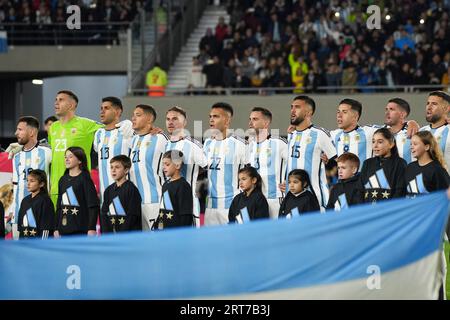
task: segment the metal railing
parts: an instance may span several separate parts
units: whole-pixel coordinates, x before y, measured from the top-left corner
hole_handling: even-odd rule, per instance
[[[132,94],[136,89],[145,86],[145,75],[157,61],[161,64],[162,68],[166,70],[174,63],[178,54],[199,21],[203,12],[208,4],[208,0],[191,0],[185,2],[185,9],[177,21],[173,21],[171,13],[168,15],[167,28],[162,34],[158,32],[158,24],[157,19],[153,18],[153,22],[155,25],[155,43],[154,50],[146,55],[139,71],[135,72],[127,72],[132,77],[128,79],[128,94]],[[149,21],[141,20],[140,25],[142,26]],[[170,1],[168,11],[171,12]]]
[[[32,45],[120,45],[120,39],[126,36],[120,37],[120,33],[125,34],[131,22],[110,22],[106,23],[90,22],[81,22],[81,29],[68,29],[66,23],[53,23],[49,24],[29,23],[3,23],[0,28],[7,32],[7,41],[9,46]]]
[[[407,93],[424,92],[438,90],[450,91],[450,84],[448,85],[439,84],[439,85],[431,84],[433,85],[399,85],[389,86],[383,85],[361,86],[319,86],[315,88],[309,87],[300,88],[294,87],[263,87],[241,88],[224,88],[220,87],[210,88],[173,88],[167,87],[165,90],[165,96],[190,95],[240,95],[247,94],[262,95],[285,94],[318,93],[316,94],[346,94],[369,93],[403,92]],[[131,95],[146,95],[149,90],[145,88],[131,90]]]

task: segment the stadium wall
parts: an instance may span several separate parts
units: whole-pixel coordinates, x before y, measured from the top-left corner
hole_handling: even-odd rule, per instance
[[[5,54],[0,54],[0,73],[5,72],[17,73],[22,72],[26,73],[33,72],[41,72],[56,73],[60,74],[66,72],[100,72],[115,73],[119,72],[123,73],[127,73],[127,46],[106,46],[16,46]]]
[[[276,95],[270,96],[248,95],[222,96],[186,96],[157,98],[128,96],[122,99],[125,107],[124,116],[130,119],[135,105],[142,103],[153,105],[159,114],[155,124],[165,129],[165,111],[171,106],[179,105],[187,111],[188,117],[188,131],[198,139],[202,133],[194,131],[193,120],[203,121],[203,132],[209,128],[208,121],[209,108],[216,102],[221,101],[230,103],[235,111],[232,128],[248,129],[248,117],[251,109],[257,106],[269,108],[273,115],[272,128],[280,128],[280,135],[285,135],[286,129],[289,124],[290,112],[290,105],[295,95]],[[310,94],[316,100],[316,112],[314,118],[314,124],[331,130],[336,128],[336,111],[339,101],[345,98],[352,98],[359,101],[364,105],[360,124],[383,124],[384,110],[388,100],[395,97],[403,98],[410,103],[411,111],[409,118],[418,121],[420,125],[425,125],[425,107],[428,93],[374,93],[372,94],[349,94],[345,95],[337,94]]]

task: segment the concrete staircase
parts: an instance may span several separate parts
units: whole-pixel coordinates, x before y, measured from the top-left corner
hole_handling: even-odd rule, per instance
[[[229,16],[227,13],[225,8],[220,6],[210,5],[205,10],[201,18],[197,27],[190,36],[187,42],[183,47],[178,56],[174,64],[170,69],[168,73],[168,88],[183,89],[187,87],[187,73],[192,65],[192,58],[199,53],[199,45],[201,38],[205,35],[207,28],[212,28],[213,34],[220,16],[225,17],[225,23],[229,24]]]
[[[144,59],[152,51],[154,46],[155,40],[155,27],[153,21],[147,21],[147,22],[144,28],[144,32],[145,50]],[[142,57],[142,51],[141,46],[140,39],[133,39],[132,54],[132,72],[134,73],[139,71],[141,67]]]

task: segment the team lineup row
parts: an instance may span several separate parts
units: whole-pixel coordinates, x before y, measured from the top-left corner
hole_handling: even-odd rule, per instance
[[[268,201],[264,216],[289,215],[306,211],[285,203],[293,196],[295,201],[308,190],[313,197],[305,202],[310,206],[316,198],[317,205],[310,209],[343,208],[354,203],[346,193],[336,194],[337,184],[330,197],[325,174],[325,163],[336,156],[355,154],[356,159],[338,161],[340,184],[357,176],[361,187],[358,194],[362,201],[372,201],[410,194],[436,191],[436,181],[425,175],[419,155],[428,155],[433,165],[431,172],[437,172],[435,167],[448,168],[450,161],[450,140],[447,120],[450,98],[445,92],[431,92],[426,103],[426,121],[430,124],[419,130],[432,132],[432,138],[414,134],[420,129],[416,121],[406,121],[410,108],[407,102],[399,98],[390,99],[385,110],[385,128],[374,126],[359,126],[358,122],[362,109],[361,103],[352,99],[344,99],[338,104],[337,117],[338,129],[329,132],[313,125],[312,120],[316,106],[314,100],[307,96],[296,96],[292,102],[288,140],[270,136],[271,112],[264,108],[254,108],[250,114],[249,127],[253,132],[248,141],[229,134],[234,109],[227,103],[216,103],[210,109],[209,120],[212,136],[204,141],[204,145],[185,134],[187,114],[181,107],[172,107],[166,113],[166,126],[168,135],[153,126],[157,114],[152,106],[140,105],[135,107],[131,121],[119,121],[123,110],[120,99],[113,97],[104,98],[101,105],[100,124],[76,115],[78,98],[72,91],[59,91],[55,100],[55,113],[59,119],[49,128],[48,141],[51,149],[37,142],[38,121],[32,117],[23,117],[18,122],[16,134],[20,148],[13,160],[14,203],[10,213],[13,225],[29,223],[34,217],[24,219],[19,213],[22,200],[31,194],[26,186],[29,173],[36,168],[50,174],[50,194],[57,211],[56,230],[72,220],[79,227],[62,234],[95,232],[95,218],[88,218],[98,216],[99,204],[91,196],[97,192],[81,178],[90,166],[90,152],[92,145],[98,155],[102,211],[115,222],[126,217],[128,205],[140,203],[141,219],[139,223],[143,230],[159,228],[170,223],[175,207],[191,211],[189,223],[199,226],[199,205],[195,190],[199,169],[204,167],[208,175],[208,197],[205,219],[205,225],[222,224],[254,218],[254,211],[248,202],[253,190],[261,188],[261,196]],[[138,192],[135,196],[116,193],[120,190],[113,164],[119,165]],[[411,180],[405,178],[406,164],[418,164],[417,172]],[[168,173],[169,162],[180,171],[180,180]],[[181,163],[165,152],[178,149],[182,156]],[[436,144],[446,160],[442,161],[431,152]],[[85,217],[79,218],[78,212],[83,201],[87,204]],[[108,200],[105,191],[115,184],[115,196]],[[130,163],[123,159],[111,163],[111,159],[121,155],[129,155]],[[350,167],[351,177],[341,176],[342,166]],[[443,168],[438,175],[448,182],[448,174]],[[82,153],[86,156],[86,170],[82,169],[83,158]],[[70,157],[74,157],[73,168],[69,167]],[[246,169],[238,171],[249,165],[257,170]],[[77,195],[78,186],[85,192]],[[300,182],[300,189],[296,188],[294,181]],[[256,198],[256,203],[266,203]]]

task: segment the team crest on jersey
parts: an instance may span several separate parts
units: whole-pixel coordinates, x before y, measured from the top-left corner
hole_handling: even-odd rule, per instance
[[[140,149],[141,143],[141,141],[138,141],[136,145],[138,149],[139,147]]]
[[[309,144],[312,142],[312,138],[309,136],[307,139],[306,143]]]
[[[61,133],[61,137],[64,137],[65,135],[65,130],[62,130]]]
[[[38,164],[39,164],[41,160],[40,157],[38,157],[35,159],[35,163]]]
[[[119,139],[115,138],[113,140],[113,144],[117,144],[118,140]]]
[[[104,140],[104,144],[108,144],[109,142],[109,137],[105,137]]]
[[[267,154],[270,155],[272,150],[270,149],[272,148],[267,148]]]
[[[360,136],[361,135],[357,134],[355,136],[355,141],[358,142],[360,141]]]
[[[146,148],[147,147],[151,144],[151,141],[147,141],[145,144]]]
[[[345,143],[349,143],[350,141],[349,135],[348,137],[346,134],[343,138],[343,142]]]
[[[71,131],[72,134],[76,134],[77,130],[76,128],[72,128]]]
[[[216,147],[216,149],[215,147],[213,153],[216,154],[218,154],[220,152],[220,148]]]

